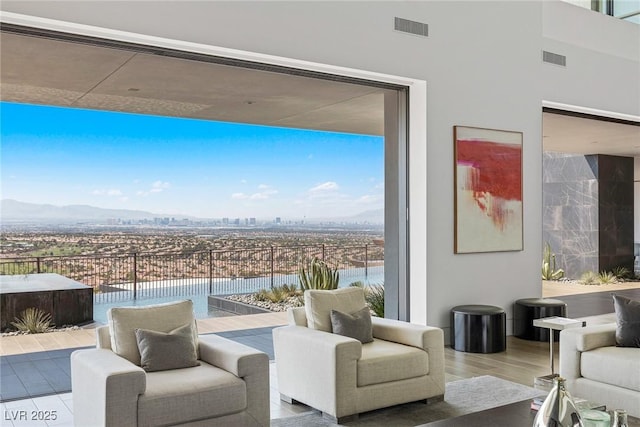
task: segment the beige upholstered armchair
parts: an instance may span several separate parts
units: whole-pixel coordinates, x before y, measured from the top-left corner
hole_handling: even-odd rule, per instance
[[[97,329],[97,348],[74,351],[71,357],[72,385],[74,424],[78,426],[165,426],[172,425],[207,426],[268,426],[270,422],[269,383],[269,362],[266,354],[249,347],[215,335],[197,336],[191,300],[153,306],[113,308],[109,313],[109,325]]]
[[[445,392],[444,373],[444,348],[443,331],[439,328],[417,325],[389,319],[370,317],[370,330],[361,327],[367,322],[368,309],[362,310],[366,306],[363,289],[351,287],[332,291],[320,291],[310,290],[305,292],[305,308],[289,309],[289,325],[273,329],[273,334],[279,392],[283,400],[291,402],[302,402],[323,412],[323,416],[339,423],[360,413],[393,405],[417,401],[441,400]],[[340,333],[357,337],[345,336]]]

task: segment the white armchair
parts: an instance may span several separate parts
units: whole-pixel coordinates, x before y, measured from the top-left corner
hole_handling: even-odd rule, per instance
[[[148,372],[134,361],[139,360],[148,369],[144,355],[132,354],[135,327],[167,333],[191,321],[195,324],[191,300],[175,303],[152,306],[119,308],[117,313],[110,313],[110,325],[97,329],[97,349],[76,350],[71,357],[74,422],[75,426],[157,426],[178,425],[201,426],[268,426],[270,422],[269,383],[269,362],[266,354],[244,345],[215,335],[193,336],[197,346],[197,366]],[[128,357],[134,357],[133,363]]]
[[[356,339],[326,331],[326,321],[331,309],[351,313],[356,312],[365,305],[363,289],[357,288],[346,288],[333,291],[305,291],[305,308],[289,309],[289,325],[274,329],[273,334],[279,392],[283,400],[290,402],[302,402],[323,412],[323,416],[339,423],[360,413],[394,405],[416,401],[441,400],[445,392],[444,373],[444,346],[443,331],[439,328],[417,325],[394,320],[372,317],[373,342],[363,343]]]

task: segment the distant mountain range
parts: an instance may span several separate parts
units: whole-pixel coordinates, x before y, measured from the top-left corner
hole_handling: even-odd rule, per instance
[[[0,202],[0,215],[3,220],[57,220],[55,221],[67,220],[79,221],[86,220],[106,220],[112,218],[118,218],[126,220],[130,220],[151,219],[157,217],[171,217],[172,215],[160,214],[156,214],[144,211],[120,209],[107,209],[95,207],[87,205],[77,205],[57,206],[49,204],[38,204],[22,202],[10,199],[5,199]],[[186,218],[184,215],[174,215],[172,216],[181,219]]]
[[[120,209],[108,209],[85,205],[77,205],[57,206],[49,204],[38,204],[22,202],[10,199],[2,199],[0,203],[0,218],[4,221],[60,222],[95,221],[105,221],[109,219],[138,220],[169,217],[178,219],[201,220],[205,219],[179,214],[160,214],[144,211]],[[338,218],[325,218],[307,219],[307,221],[330,221],[367,222],[377,224],[384,223],[384,209],[377,209],[363,212],[354,216]]]

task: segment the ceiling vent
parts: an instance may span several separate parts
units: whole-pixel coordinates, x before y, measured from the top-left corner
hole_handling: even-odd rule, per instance
[[[395,18],[395,30],[402,32],[408,33],[421,36],[428,37],[428,24],[396,17]]]
[[[566,56],[546,51],[542,51],[543,55],[543,62],[545,62],[561,66],[566,67]]]

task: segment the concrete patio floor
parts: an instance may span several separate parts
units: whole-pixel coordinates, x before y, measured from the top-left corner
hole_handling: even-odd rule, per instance
[[[0,337],[0,356],[56,350],[81,347],[96,346],[95,329],[99,324],[94,323],[75,330],[61,331],[39,334],[8,336]],[[220,317],[201,319],[197,319],[198,330],[201,334],[243,330],[284,325],[287,321],[287,315],[283,312],[250,315]]]

